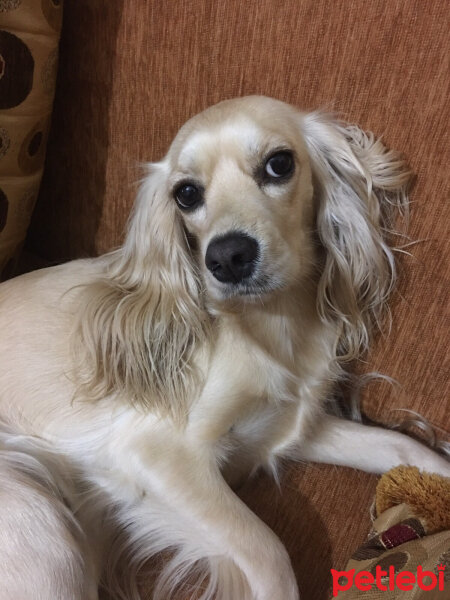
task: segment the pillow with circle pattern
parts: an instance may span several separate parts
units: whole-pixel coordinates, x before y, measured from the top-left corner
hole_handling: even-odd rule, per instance
[[[56,80],[58,45],[62,20],[62,0],[0,0],[0,279],[7,278],[15,265],[23,243],[37,196],[44,165],[46,143],[48,134]]]

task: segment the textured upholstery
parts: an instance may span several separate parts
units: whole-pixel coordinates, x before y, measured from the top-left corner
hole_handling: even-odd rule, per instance
[[[60,70],[46,169],[27,247],[53,261],[102,252],[119,244],[135,191],[133,183],[139,176],[138,162],[161,158],[180,125],[194,113],[224,98],[260,92],[308,109],[323,106],[338,111],[343,117],[383,136],[385,143],[404,152],[417,176],[412,208],[410,236],[423,241],[411,249],[415,257],[401,256],[401,285],[393,300],[393,327],[390,335],[379,338],[367,363],[357,366],[362,371],[379,370],[399,380],[404,388],[395,391],[386,384],[371,384],[364,397],[364,406],[370,416],[386,421],[402,418],[393,409],[404,406],[418,411],[440,427],[448,427],[448,359],[444,328],[449,281],[448,136],[449,109],[448,46],[448,6],[440,0],[285,0],[279,3],[272,0],[178,0],[174,2],[106,0],[67,0],[65,7]],[[243,489],[243,497],[276,531],[288,547],[305,599],[323,600],[329,596],[330,567],[342,568],[353,549],[361,543],[369,526],[369,509],[377,478],[342,468],[294,465],[288,468],[281,495],[263,475]]]

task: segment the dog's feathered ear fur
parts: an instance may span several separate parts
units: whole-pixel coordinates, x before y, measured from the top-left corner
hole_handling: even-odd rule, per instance
[[[84,291],[86,299],[78,326],[78,339],[89,355],[87,363],[93,369],[82,375],[83,381],[80,390],[89,397],[100,398],[116,392],[165,416],[170,416],[180,423],[186,418],[189,398],[197,386],[193,385],[197,376],[192,360],[195,347],[204,337],[207,326],[207,317],[202,305],[199,280],[183,227],[174,202],[166,189],[166,166],[163,162],[149,165],[148,174],[142,183],[129,224],[126,239],[122,248],[106,256],[106,277],[87,286]]]
[[[395,281],[395,261],[387,239],[392,229],[395,208],[407,209],[406,188],[411,175],[401,157],[395,152],[386,149],[380,140],[376,140],[372,133],[365,133],[355,126],[346,125],[323,113],[318,112],[303,116],[303,132],[310,154],[316,197],[317,233],[326,252],[318,292],[318,308],[322,318],[337,325],[340,335],[339,355],[343,358],[354,359],[367,348],[373,323],[379,324],[382,310]]]

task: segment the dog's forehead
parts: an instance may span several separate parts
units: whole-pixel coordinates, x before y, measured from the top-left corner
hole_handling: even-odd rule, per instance
[[[189,169],[227,154],[237,159],[247,158],[275,147],[292,146],[297,141],[299,128],[295,125],[294,120],[297,116],[292,107],[281,102],[259,97],[252,97],[235,100],[226,101],[210,108],[191,119],[181,128],[172,145],[170,152],[173,163],[183,170]]]
[[[177,161],[180,167],[187,167],[195,162],[201,162],[208,158],[225,154],[231,154],[237,157],[257,152],[267,137],[267,132],[257,123],[246,117],[240,115],[223,123],[218,123],[213,126],[203,126],[190,133],[180,146]]]

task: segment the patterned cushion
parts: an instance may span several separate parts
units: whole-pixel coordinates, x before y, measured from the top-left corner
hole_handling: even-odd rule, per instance
[[[450,583],[450,480],[437,475],[420,472],[417,468],[400,466],[383,475],[377,486],[375,503],[377,515],[369,539],[354,552],[344,571],[334,571],[333,576],[333,596],[340,600],[436,600],[449,598]]]
[[[62,15],[62,0],[0,0],[0,277],[4,278],[11,272],[25,237],[38,192],[43,170],[56,78],[58,47]]]

